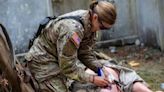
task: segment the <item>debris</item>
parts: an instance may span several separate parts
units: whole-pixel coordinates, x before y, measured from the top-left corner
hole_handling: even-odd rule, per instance
[[[113,47],[109,47],[111,53],[116,53],[116,47],[112,46]]]
[[[144,46],[144,43],[141,43],[141,48],[144,48],[145,44]]]
[[[132,56],[134,55],[130,54],[125,58],[129,59],[134,57]]]
[[[130,61],[129,64],[131,67],[136,67],[140,65],[141,64],[135,61]]]
[[[147,60],[152,60],[153,58],[152,53],[147,53],[144,55],[144,59]]]
[[[141,43],[139,39],[136,39],[135,44],[137,46],[139,46]]]

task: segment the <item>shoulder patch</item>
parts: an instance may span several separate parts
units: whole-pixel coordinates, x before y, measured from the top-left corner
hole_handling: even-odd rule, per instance
[[[75,32],[74,32],[71,38],[71,40],[75,45],[77,48],[79,47],[81,40],[77,33]]]

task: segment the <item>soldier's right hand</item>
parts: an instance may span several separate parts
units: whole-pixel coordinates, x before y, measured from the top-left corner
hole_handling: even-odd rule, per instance
[[[100,87],[107,87],[109,84],[109,82],[107,78],[102,77],[94,75],[93,75],[91,79],[91,82],[96,85]]]

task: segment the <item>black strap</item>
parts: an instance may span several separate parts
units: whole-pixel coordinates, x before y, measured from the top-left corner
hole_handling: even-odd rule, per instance
[[[58,20],[59,21],[65,19],[73,19],[77,21],[81,24],[82,24],[83,28],[84,26],[84,24],[82,20],[81,16],[65,16],[67,17],[63,17]]]
[[[30,40],[29,45],[30,46],[27,48],[31,48],[31,46],[32,46],[35,39],[41,34],[42,30],[43,29],[44,29],[49,22],[49,21],[54,20],[58,17],[55,16],[53,17],[47,17],[43,20],[42,20],[36,33],[34,36],[34,38]],[[82,24],[82,25],[84,29],[84,24],[82,20],[81,16],[67,16],[59,18],[56,22],[57,22],[64,19],[73,19],[77,21]]]

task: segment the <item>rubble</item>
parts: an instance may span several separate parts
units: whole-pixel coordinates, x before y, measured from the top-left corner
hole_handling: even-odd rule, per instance
[[[141,64],[135,61],[130,61],[128,64],[132,67],[137,67]]]

